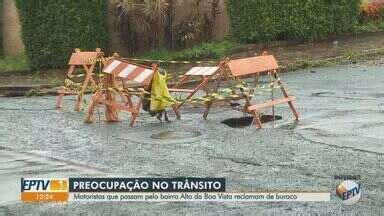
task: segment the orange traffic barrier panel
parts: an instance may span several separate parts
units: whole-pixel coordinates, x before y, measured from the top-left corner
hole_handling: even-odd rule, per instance
[[[150,94],[149,92],[155,72],[159,69],[155,63],[150,67],[143,65],[131,63],[129,61],[116,57],[108,60],[103,68],[103,72],[106,76],[102,81],[102,86],[93,96],[89,105],[85,120],[86,124],[93,122],[93,116],[96,108],[100,103],[106,107],[105,111],[105,115],[107,122],[114,122],[118,121],[118,111],[125,111],[131,113],[130,126],[133,126],[142,109],[146,94]]]
[[[230,104],[233,109],[251,114],[254,119],[253,125],[254,123],[257,128],[262,128],[262,124],[260,119],[261,111],[271,107],[275,117],[275,106],[286,103],[288,104],[296,120],[299,120],[299,116],[294,104],[295,97],[289,95],[280,78],[277,71],[279,67],[274,55],[270,55],[265,52],[263,55],[255,57],[232,60],[227,60],[224,64],[224,70],[228,71],[236,81],[241,82],[241,78],[245,78],[255,77],[250,92],[245,92],[245,88],[240,87],[238,92],[233,91],[233,95],[238,95],[238,97],[232,97],[209,101],[205,103],[206,109],[204,113],[204,119],[207,119],[210,110],[213,104],[219,102],[226,102]],[[259,79],[261,75],[268,75],[274,89],[274,84],[282,92],[282,98],[274,98],[273,88],[272,90],[272,98],[271,100],[258,103],[252,101],[254,90],[259,86]],[[236,100],[240,100],[244,101],[244,106],[240,108],[232,106],[232,101]]]
[[[61,109],[64,96],[71,95],[77,95],[77,99],[76,101],[74,110],[79,111],[81,107],[81,102],[87,89],[91,85],[96,86],[96,83],[93,78],[93,72],[95,68],[96,64],[96,59],[104,55],[98,47],[95,51],[91,52],[83,52],[79,49],[75,49],[75,52],[71,56],[68,64],[69,68],[67,74],[67,81],[74,77],[74,73],[77,68],[83,68],[82,74],[81,74],[84,78],[78,90],[69,88],[65,85],[61,87],[58,91],[58,95],[56,103],[56,108]]]
[[[209,84],[210,81],[215,81],[217,88],[220,84],[221,80],[226,76],[224,73],[224,68],[225,64],[221,63],[217,66],[209,67],[193,67],[178,80],[175,85],[170,87],[169,90],[172,93],[179,93],[185,95],[185,97],[180,99],[179,103],[177,104],[175,108],[178,114],[176,118],[180,119],[180,109],[199,92],[203,92],[207,95],[213,91],[210,89]],[[193,87],[186,87],[186,83],[191,80],[196,80],[197,77],[197,81]]]

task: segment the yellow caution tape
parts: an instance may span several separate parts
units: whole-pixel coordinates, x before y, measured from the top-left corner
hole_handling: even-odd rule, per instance
[[[218,61],[212,61],[214,60],[208,61],[183,61],[167,60],[153,59],[149,59],[131,58],[122,58],[125,60],[139,62],[143,62],[160,63],[178,64],[217,64]]]

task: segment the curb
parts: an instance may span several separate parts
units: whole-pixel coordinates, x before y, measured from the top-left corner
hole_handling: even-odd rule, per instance
[[[56,95],[57,93],[56,89],[58,85],[46,84],[43,84],[39,85],[24,85],[26,86],[18,85],[14,86],[10,85],[0,86],[0,96],[5,97],[19,97],[37,95],[35,96],[50,95]]]

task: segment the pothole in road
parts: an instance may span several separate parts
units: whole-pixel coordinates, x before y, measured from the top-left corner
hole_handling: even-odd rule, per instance
[[[202,135],[202,133],[198,131],[165,131],[155,134],[151,135],[152,140],[153,139],[166,140],[178,140],[194,138],[198,137]]]
[[[253,122],[253,117],[249,116],[248,117],[234,118],[227,119],[221,122],[224,124],[232,128],[242,128],[250,126]],[[274,121],[273,120],[277,121],[278,120],[282,120],[282,117],[276,114],[274,119],[272,115],[262,115],[260,119],[262,123],[266,123]]]

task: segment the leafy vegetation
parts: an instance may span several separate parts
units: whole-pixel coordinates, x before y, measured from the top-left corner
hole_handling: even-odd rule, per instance
[[[143,50],[165,48],[184,48],[191,45],[202,42],[207,42],[212,38],[213,32],[212,26],[216,19],[218,13],[220,0],[210,0],[212,1],[196,0],[186,1],[179,3],[175,0],[120,0],[116,6],[116,12],[119,22],[119,31],[124,41],[131,45],[128,48],[132,54]],[[189,10],[185,10],[186,14],[181,21],[175,23],[175,11],[178,4],[182,4]]]
[[[170,5],[168,0],[148,0],[144,1],[138,0],[123,0],[116,4],[117,10],[120,21],[120,28],[123,34],[124,39],[128,39],[127,42],[133,42],[137,40],[144,40],[148,45],[148,47],[160,47],[162,42],[163,32],[164,31],[163,26],[169,24],[169,17]],[[129,44],[135,44],[134,42]]]
[[[384,21],[383,21],[377,20],[379,21],[368,21],[355,26],[354,31],[354,33],[364,33],[375,32],[384,31]]]
[[[359,19],[359,9],[361,2],[360,0],[266,0],[246,0],[242,1],[236,0],[227,0],[227,8],[231,23],[231,29],[233,37],[242,42],[260,42],[277,40],[296,39],[306,39],[312,40],[324,37],[331,34],[338,34],[352,31]]]
[[[236,51],[240,46],[240,44],[233,42],[229,40],[223,40],[225,41],[217,42],[203,43],[190,48],[178,51],[166,50],[165,49],[157,51],[152,51],[139,56],[141,58],[153,59],[170,60],[191,60],[214,59],[218,59],[226,56]]]
[[[3,72],[26,71],[29,71],[30,69],[28,65],[27,58],[25,55],[21,54],[19,54],[19,55],[7,57],[0,59],[0,74]]]
[[[362,22],[376,21],[378,20],[383,21],[384,19],[384,3],[380,2],[369,2],[371,3],[364,2],[361,7],[360,14],[360,21]]]
[[[384,5],[377,3],[366,3],[360,6],[360,0],[243,0],[226,0],[231,21],[231,29],[233,38],[239,41],[248,43],[292,39],[316,39],[324,37],[330,34],[375,32],[384,30]],[[190,12],[183,21],[176,25],[172,21],[172,17],[175,1],[171,0],[121,0],[117,5],[118,13],[121,23],[129,33],[127,42],[130,48],[136,48],[143,45],[156,50],[137,56],[143,58],[169,60],[202,60],[223,58],[241,49],[243,45],[231,40],[226,40],[219,42],[205,42],[183,50],[168,50],[163,47],[172,48],[174,43],[180,47],[190,46],[193,41],[208,41],[211,37],[212,25],[217,14],[219,0],[213,0],[205,3],[201,0],[194,0],[189,4]],[[104,48],[107,40],[107,35],[105,27],[106,5],[106,0],[82,0],[69,2],[62,0],[54,2],[47,0],[17,0],[17,6],[21,15],[23,39],[26,46],[26,52],[31,69],[61,67],[65,65],[72,50],[77,47],[87,50],[99,47]],[[29,69],[25,56],[8,57],[0,62],[0,71],[16,71]],[[204,3],[205,12],[201,13],[199,9]]]
[[[355,28],[354,32],[357,33],[373,32],[384,31],[384,3],[376,2],[370,2],[364,1],[360,7],[360,11],[359,24],[355,26]]]
[[[26,51],[30,67],[33,69],[44,68],[57,68],[65,66],[71,53],[75,47],[84,50],[93,50],[97,47],[106,48],[107,34],[105,22],[107,13],[107,2],[104,0],[81,0],[73,1],[59,0],[55,1],[49,0],[16,0],[16,4],[21,18],[22,28],[22,36]]]

